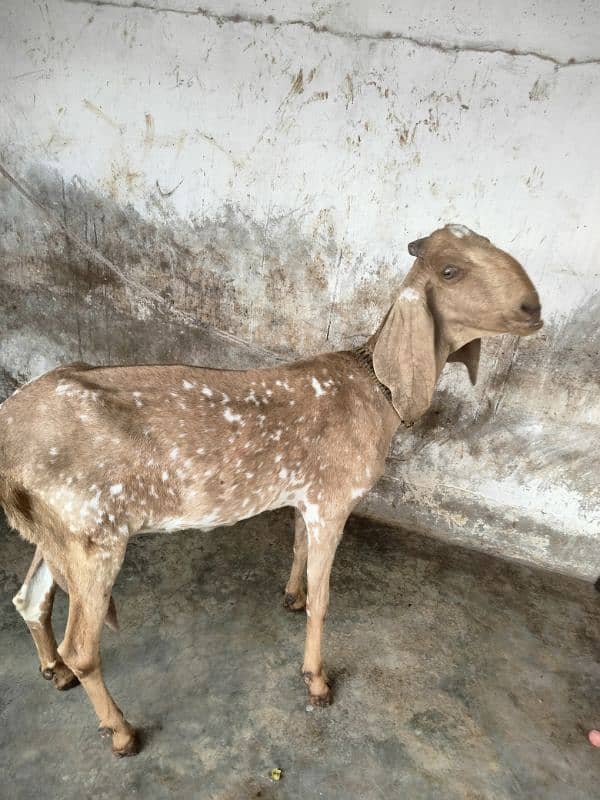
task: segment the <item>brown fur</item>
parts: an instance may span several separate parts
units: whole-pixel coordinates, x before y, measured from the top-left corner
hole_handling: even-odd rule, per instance
[[[307,632],[303,672],[313,704],[328,704],[331,694],[322,669],[320,649],[323,620],[327,610],[331,564],[348,515],[383,472],[388,446],[400,422],[411,424],[428,408],[439,374],[449,357],[466,363],[472,381],[476,380],[480,336],[507,331],[524,335],[540,328],[538,295],[519,263],[483,238],[459,226],[448,226],[410,245],[417,258],[384,322],[365,347],[373,363],[351,351],[332,353],[276,368],[233,371],[179,365],[93,368],[81,363],[59,368],[25,386],[0,407],[0,499],[13,526],[38,547],[31,571],[15,601],[36,640],[42,669],[61,687],[79,678],[95,707],[102,727],[111,730],[115,754],[128,755],[135,751],[135,734],[105,688],[100,669],[99,642],[103,621],[117,625],[110,594],[130,536],[150,530],[208,529],[233,523],[267,509],[290,505],[297,509],[293,567],[286,588],[285,606],[298,610],[306,604]],[[57,649],[50,623],[51,603],[57,582],[70,594],[69,618],[64,640]],[[307,596],[303,583],[307,569]]]

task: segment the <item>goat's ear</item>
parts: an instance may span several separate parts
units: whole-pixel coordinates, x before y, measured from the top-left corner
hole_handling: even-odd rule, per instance
[[[423,237],[425,238],[418,239],[409,243],[408,248],[408,253],[414,257],[419,257],[423,247],[428,237]]]
[[[448,361],[461,362],[466,365],[471,384],[475,385],[477,378],[479,366],[481,346],[481,338],[476,338],[466,344],[458,350],[448,356]]]
[[[373,367],[378,380],[390,389],[393,405],[404,424],[412,424],[426,411],[430,404],[438,375],[435,347],[435,330],[434,321],[428,307],[424,291],[407,286],[402,292],[388,313],[376,342],[373,354]]]

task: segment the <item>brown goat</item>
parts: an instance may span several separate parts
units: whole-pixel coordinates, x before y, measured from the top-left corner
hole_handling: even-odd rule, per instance
[[[30,571],[14,601],[32,633],[43,673],[59,689],[81,681],[104,729],[112,735],[113,753],[126,756],[137,751],[136,734],[107,691],[101,672],[99,648],[102,623],[117,624],[110,592],[122,563],[129,537],[138,533],[229,525],[268,509],[292,505],[296,510],[294,557],[284,605],[295,610],[306,606],[307,632],[302,671],[312,705],[330,703],[330,691],[321,664],[321,635],[328,603],[330,570],[346,519],[382,473],[391,438],[400,424],[410,425],[428,409],[438,376],[448,359],[466,363],[472,383],[476,380],[481,336],[504,333],[527,335],[541,328],[539,297],[519,262],[464,226],[449,225],[408,246],[416,260],[380,328],[362,347],[273,368],[230,371],[179,365],[93,368],[82,363],[60,367],[28,384],[0,406],[0,500],[12,525],[37,548]],[[69,594],[69,615],[64,639],[57,648],[50,619],[56,584]],[[307,597],[302,585],[307,569]]]

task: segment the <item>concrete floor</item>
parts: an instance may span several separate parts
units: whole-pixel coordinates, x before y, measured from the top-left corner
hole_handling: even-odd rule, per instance
[[[81,688],[60,694],[40,677],[29,633],[10,603],[32,556],[31,547],[3,527],[0,537],[0,722],[1,796],[8,798],[185,798],[241,800],[254,797],[341,800],[393,798],[415,799],[597,798],[600,755],[586,740],[586,729],[600,725],[600,668],[598,664],[600,597],[591,586],[557,576],[543,574],[359,519],[350,520],[334,566],[330,614],[326,630],[325,657],[335,684],[335,704],[328,709],[307,710],[300,670],[305,615],[284,611],[281,594],[291,556],[291,514],[285,510],[210,534],[150,535],[132,542],[115,590],[122,632],[104,634],[103,659],[107,683],[130,720],[143,728],[144,749],[137,758],[116,760],[96,733],[95,717]],[[276,765],[285,771],[281,783],[271,784],[265,775]],[[66,601],[60,596],[56,610],[57,627],[64,625]]]

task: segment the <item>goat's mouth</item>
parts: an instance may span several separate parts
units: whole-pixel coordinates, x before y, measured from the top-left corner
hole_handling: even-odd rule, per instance
[[[510,327],[510,332],[518,335],[525,336],[530,335],[540,330],[544,324],[544,320],[536,320],[538,321],[520,322],[513,323]]]

